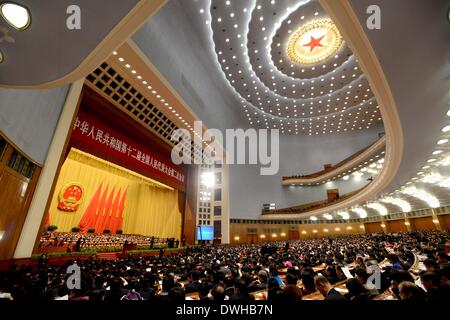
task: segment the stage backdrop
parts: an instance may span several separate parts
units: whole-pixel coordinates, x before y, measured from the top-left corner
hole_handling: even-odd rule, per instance
[[[73,227],[79,226],[82,232],[86,232],[93,227],[97,232],[101,232],[105,229],[110,229],[112,233],[120,229],[126,234],[137,234],[161,237],[180,237],[182,218],[178,204],[178,191],[172,188],[128,170],[87,154],[76,149],[72,149],[63,165],[52,200],[48,219],[45,224],[56,225],[61,232],[71,231]]]

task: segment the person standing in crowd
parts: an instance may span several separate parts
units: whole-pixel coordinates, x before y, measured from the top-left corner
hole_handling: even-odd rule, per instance
[[[152,235],[150,243],[150,250],[153,250],[155,241],[155,239]]]

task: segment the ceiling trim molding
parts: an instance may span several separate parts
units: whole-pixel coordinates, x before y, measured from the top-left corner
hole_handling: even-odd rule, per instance
[[[111,55],[112,52],[118,48],[125,42],[152,16],[168,1],[166,0],[141,0],[112,30],[83,61],[76,69],[61,78],[48,82],[36,85],[26,86],[17,86],[1,85],[5,88],[24,89],[45,89],[63,86],[84,78],[94,70]]]
[[[347,200],[330,206],[309,212],[306,214],[282,214],[284,215],[270,214],[259,217],[265,220],[279,219],[279,220],[303,218],[341,210],[358,205],[373,198],[387,187],[396,175],[403,157],[403,149],[404,145],[403,132],[395,101],[387,80],[373,48],[365,32],[348,0],[318,0],[325,10],[333,19],[339,30],[359,61],[359,63],[367,78],[380,107],[380,111],[382,116],[386,134],[386,151],[384,164],[379,175],[363,190]]]

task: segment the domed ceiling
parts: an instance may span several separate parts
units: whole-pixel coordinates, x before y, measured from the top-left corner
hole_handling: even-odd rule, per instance
[[[198,1],[198,14],[204,19],[204,26],[210,30],[217,61],[225,77],[241,101],[241,108],[251,126],[262,128],[280,129],[281,133],[310,135],[331,134],[367,129],[382,123],[378,105],[365,76],[351,50],[330,18],[317,1],[273,0],[244,0],[234,1],[213,0],[209,1]]]

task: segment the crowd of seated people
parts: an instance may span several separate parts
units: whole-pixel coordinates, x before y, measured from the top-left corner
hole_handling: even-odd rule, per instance
[[[170,239],[153,237],[138,235],[110,234],[81,233],[46,232],[41,237],[39,245],[39,248],[47,248],[64,247],[71,251],[79,251],[83,249],[100,248],[121,247],[126,243],[132,243],[139,246],[163,247],[168,246]]]
[[[394,234],[360,235],[292,241],[283,243],[225,246],[205,246],[186,248],[184,253],[171,256],[140,257],[132,256],[118,260],[99,260],[94,257],[83,261],[70,261],[58,267],[42,264],[37,269],[27,266],[19,266],[0,273],[0,297],[18,300],[26,299],[115,301],[124,300],[172,301],[197,300],[210,300],[218,302],[225,300],[236,301],[268,300],[273,301],[296,301],[321,299],[330,300],[350,300],[361,301],[377,299],[418,300],[450,300],[450,270],[446,248],[450,239],[450,231],[430,231]],[[81,268],[81,289],[69,290],[66,285],[67,267],[75,263]],[[373,270],[372,265],[382,269],[379,285],[368,282]],[[419,255],[424,257],[423,270],[413,270]]]

